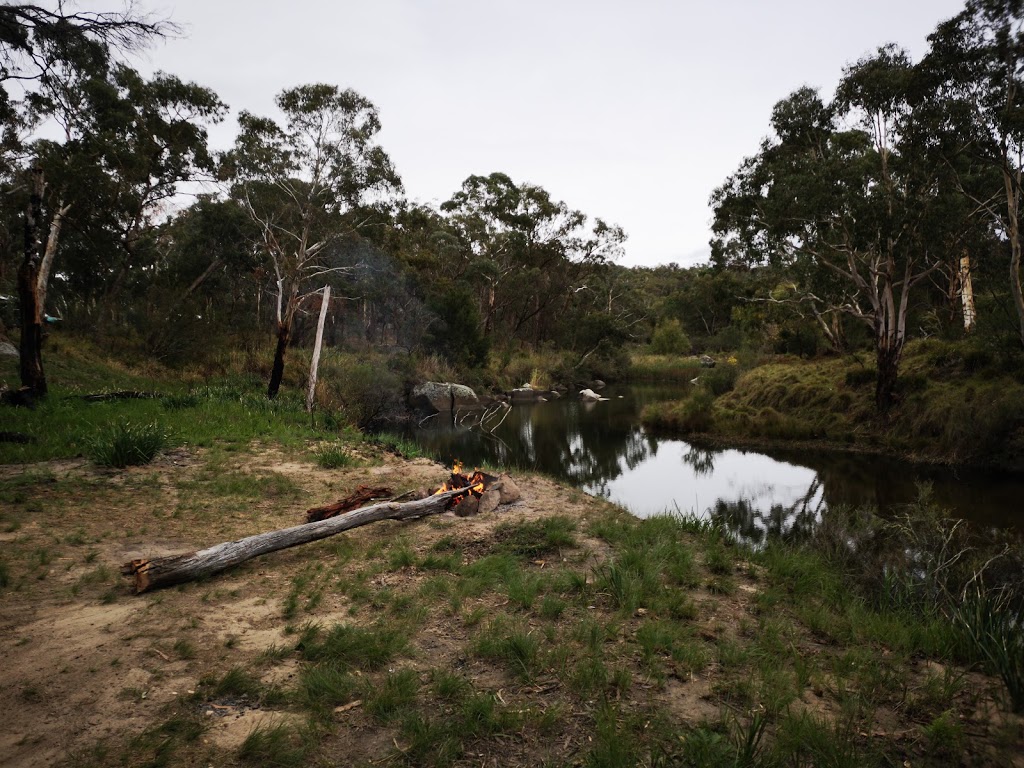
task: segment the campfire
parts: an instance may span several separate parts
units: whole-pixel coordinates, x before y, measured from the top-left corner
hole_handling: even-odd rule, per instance
[[[470,474],[463,471],[463,466],[461,462],[455,461],[448,480],[435,491],[433,495],[438,495],[449,491],[469,488],[468,493],[452,497],[449,502],[449,508],[453,508],[467,500],[471,499],[478,504],[479,500],[493,483],[499,478],[477,469]]]

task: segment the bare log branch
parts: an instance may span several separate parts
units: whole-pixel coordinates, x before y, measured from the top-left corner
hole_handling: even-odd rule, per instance
[[[469,493],[471,489],[467,487],[404,503],[387,502],[362,508],[340,516],[247,537],[236,541],[221,543],[207,549],[185,554],[148,559],[134,559],[121,567],[122,574],[133,577],[135,593],[140,594],[147,591],[207,577],[264,554],[320,540],[363,525],[386,519],[403,520],[438,514],[446,511],[452,498]]]

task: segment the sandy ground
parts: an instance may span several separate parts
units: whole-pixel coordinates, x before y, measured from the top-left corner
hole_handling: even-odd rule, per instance
[[[300,523],[306,508],[335,500],[358,484],[389,485],[399,489],[436,487],[448,473],[435,462],[393,460],[383,466],[329,472],[269,450],[242,457],[229,471],[282,475],[295,483],[301,493],[283,503],[271,498],[237,506],[202,523],[169,512],[185,492],[181,483],[202,466],[202,457],[180,451],[148,467],[115,472],[97,471],[83,461],[59,461],[28,467],[0,466],[0,478],[24,478],[26,494],[40,502],[21,518],[17,529],[0,534],[0,546],[16,548],[21,557],[7,557],[13,584],[0,595],[0,704],[5,714],[0,729],[0,766],[52,766],[99,743],[138,733],[166,718],[170,706],[194,693],[200,674],[249,664],[261,651],[290,642],[282,617],[282,600],[295,573],[327,554],[324,542],[264,556],[202,583],[135,596],[118,568],[130,559],[193,551],[222,541]],[[554,512],[582,515],[594,500],[538,477],[522,477],[523,500],[487,516],[460,518],[450,513],[428,519],[397,523],[388,521],[342,535],[366,541],[404,536],[424,548],[450,525],[467,548],[487,539],[499,521]],[[258,724],[290,714],[271,714],[230,701],[181,705],[201,708],[212,724],[203,737],[209,743],[231,750]],[[301,620],[330,624],[348,617],[345,597],[329,596]],[[284,682],[295,673],[295,660],[287,660],[267,672],[264,682]],[[435,661],[446,652],[437,632],[423,633]],[[22,562],[43,559],[46,549],[55,553],[52,560],[22,576]],[[68,487],[80,483],[91,490],[81,499]],[[191,650],[184,659],[175,646],[183,640]],[[86,543],[68,547],[69,536]]]
[[[235,667],[256,671],[263,683],[291,686],[300,672],[297,659],[284,653],[272,664],[259,664],[261,654],[294,644],[296,624],[372,621],[372,615],[354,615],[352,601],[341,592],[327,590],[316,603],[301,607],[293,621],[284,618],[286,597],[298,577],[337,559],[342,538],[362,552],[403,540],[420,557],[444,536],[457,539],[457,551],[467,562],[490,550],[499,523],[562,513],[581,522],[608,509],[605,503],[536,475],[516,475],[523,498],[491,514],[462,518],[450,513],[402,523],[384,521],[321,542],[263,556],[205,581],[136,596],[118,569],[130,559],[185,552],[302,522],[306,509],[342,498],[360,484],[388,486],[402,491],[433,489],[448,475],[446,469],[430,461],[386,458],[383,465],[326,471],[281,451],[255,448],[212,461],[202,452],[177,451],[146,467],[113,472],[97,470],[83,461],[63,461],[25,467],[0,466],[0,479],[15,484],[0,532],[0,550],[8,571],[8,586],[0,591],[0,767],[133,763],[131,739],[179,714],[199,716],[207,727],[187,758],[206,764],[232,763],[238,746],[256,727],[303,717],[230,696],[196,697],[204,678],[219,677]],[[554,707],[556,681],[541,679],[515,687],[489,664],[464,656],[470,630],[438,614],[427,621],[402,664],[426,674],[431,665],[459,667],[478,689],[491,691],[510,706]],[[655,686],[637,678],[633,696],[683,722],[711,721],[721,712],[712,695],[712,670]],[[376,725],[356,705],[335,713],[341,732],[330,745],[340,764],[375,761],[395,752],[395,730]],[[758,588],[756,578],[739,575],[734,595],[712,595],[700,587],[691,595],[700,607],[700,630],[709,641],[741,632]],[[579,754],[587,739],[569,716],[563,744],[517,745],[518,752],[487,756],[486,764],[531,765],[549,750],[563,760]],[[375,574],[372,586],[412,595],[427,575],[416,568]],[[574,566],[591,573],[608,554],[605,543],[588,537],[580,525]],[[799,705],[815,713],[829,710],[825,699],[811,691]],[[486,594],[474,606],[486,614],[500,597]],[[1024,766],[1024,752],[997,764]],[[991,687],[993,681],[977,676],[970,684]],[[826,652],[809,644],[806,654]]]

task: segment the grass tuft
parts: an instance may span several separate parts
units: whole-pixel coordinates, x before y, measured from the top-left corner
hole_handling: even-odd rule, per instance
[[[320,447],[315,451],[314,455],[316,462],[321,468],[328,469],[334,469],[354,466],[358,464],[357,460],[348,450],[345,446],[339,443],[330,443]]]
[[[169,435],[163,427],[156,423],[134,424],[123,422],[110,429],[102,432],[93,439],[88,448],[88,456],[98,465],[116,468],[148,464],[169,444]]]

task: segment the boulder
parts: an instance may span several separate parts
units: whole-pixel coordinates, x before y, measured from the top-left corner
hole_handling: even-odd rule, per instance
[[[471,494],[469,494],[452,509],[457,517],[468,517],[478,515],[480,500]]]
[[[501,493],[498,489],[491,488],[484,492],[480,498],[478,504],[478,514],[490,514],[496,510],[501,500]]]
[[[716,365],[716,361],[708,355],[704,355],[700,357],[699,361],[702,368],[714,368]]]
[[[502,474],[495,486],[499,490],[501,504],[509,504],[520,500],[522,496],[521,492],[517,485],[508,474]]]
[[[587,388],[580,391],[580,399],[589,402],[607,401],[607,398],[602,397],[591,389]]]
[[[12,357],[16,358],[20,357],[19,350],[11,343],[7,341],[0,341],[0,357]]]
[[[599,379],[595,379],[591,384],[591,388],[595,390],[599,390],[604,388],[606,386],[605,382]]]
[[[541,393],[530,386],[514,388],[508,395],[513,403],[533,402],[537,400]]]
[[[453,411],[461,409],[471,409],[481,407],[480,400],[472,389],[463,385],[451,383],[425,382],[414,387],[409,397],[409,405],[416,409],[432,413]]]

